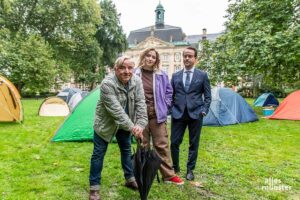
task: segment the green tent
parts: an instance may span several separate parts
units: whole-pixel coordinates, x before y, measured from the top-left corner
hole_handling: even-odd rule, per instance
[[[72,112],[63,123],[56,132],[52,140],[52,141],[56,142],[65,141],[80,141],[93,140],[94,129],[93,128],[94,120],[94,116],[96,108],[97,103],[100,97],[100,90],[101,89],[97,88],[92,91],[83,99],[79,102]],[[131,137],[132,143],[136,143],[135,137]],[[117,143],[116,139],[114,136],[112,142]]]
[[[53,137],[52,141],[56,142],[61,141],[77,141],[92,140],[94,131],[93,129],[94,117],[96,106],[100,96],[100,89],[96,88],[87,95],[84,99],[80,101],[73,111],[67,118],[64,122],[56,132],[54,137]]]

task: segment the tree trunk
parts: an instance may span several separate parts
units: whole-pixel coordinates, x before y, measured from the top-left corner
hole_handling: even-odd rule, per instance
[[[91,91],[96,87],[96,83],[97,82],[93,81],[90,86],[89,89]]]
[[[24,84],[22,83],[18,83],[16,84],[18,92],[21,94],[22,88],[23,90]]]

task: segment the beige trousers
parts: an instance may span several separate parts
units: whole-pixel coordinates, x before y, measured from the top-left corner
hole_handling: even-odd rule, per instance
[[[170,153],[168,141],[168,137],[167,126],[165,122],[158,124],[156,118],[152,118],[154,119],[150,119],[148,124],[145,128],[143,133],[144,139],[143,137],[143,142],[144,146],[150,146],[150,139],[152,139],[152,142],[153,146],[162,160],[162,163],[159,170],[160,170],[161,174],[162,174],[163,180],[168,180],[174,177],[175,173],[172,167],[170,156]]]

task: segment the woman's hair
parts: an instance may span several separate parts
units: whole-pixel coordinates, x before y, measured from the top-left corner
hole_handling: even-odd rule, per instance
[[[130,57],[125,55],[124,56],[118,57],[115,62],[114,67],[114,69],[121,67],[125,61],[126,60],[130,60]]]
[[[154,63],[153,70],[155,71],[159,69],[160,61],[159,53],[154,49],[156,48],[149,48],[145,50],[144,50],[140,56],[139,63],[139,65],[137,66],[142,67],[145,65],[144,60],[146,56],[150,51],[154,51],[156,55],[156,62]]]

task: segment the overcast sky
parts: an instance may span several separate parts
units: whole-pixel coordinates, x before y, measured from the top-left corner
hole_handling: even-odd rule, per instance
[[[184,32],[188,35],[201,34],[203,28],[207,28],[207,33],[217,33],[225,30],[223,25],[225,21],[226,10],[228,6],[228,0],[161,0],[161,4],[162,4],[165,10],[165,24],[181,27]],[[155,10],[160,0],[111,0],[115,3],[117,10],[121,15],[120,19],[122,27],[127,35],[127,37],[130,31],[150,26],[155,24]]]

